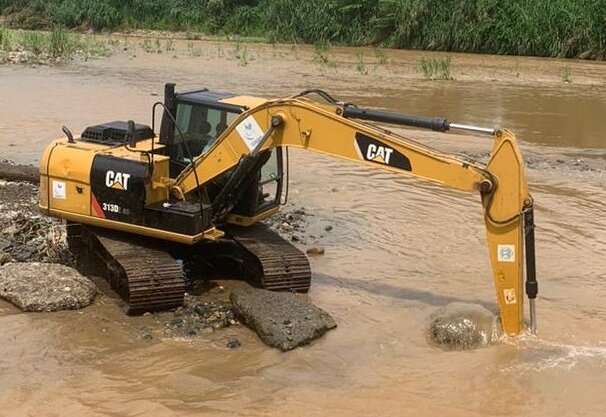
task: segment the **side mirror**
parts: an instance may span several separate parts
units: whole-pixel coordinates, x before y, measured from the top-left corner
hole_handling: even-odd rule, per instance
[[[135,133],[136,129],[135,127],[135,123],[133,120],[129,120],[128,123],[127,133],[128,143],[130,147],[136,147],[136,142],[137,144]]]
[[[65,126],[62,127],[62,132],[64,133],[68,140],[68,143],[72,144],[76,142],[75,141],[72,132]]]

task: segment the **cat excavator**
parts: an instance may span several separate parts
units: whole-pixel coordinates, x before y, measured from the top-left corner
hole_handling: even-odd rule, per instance
[[[503,330],[508,335],[518,335],[524,328],[524,270],[526,274],[525,292],[529,300],[531,332],[536,330],[535,300],[538,290],[535,268],[533,202],[528,190],[523,159],[515,136],[509,131],[452,123],[442,118],[431,118],[363,108],[337,100],[322,90],[308,90],[288,98],[268,99],[204,89],[177,93],[173,83],[165,85],[164,100],[153,105],[151,127],[131,121],[111,122],[88,127],[77,138],[64,126],[65,137],[48,144],[40,163],[40,208],[45,214],[67,220],[68,243],[81,269],[104,277],[124,301],[128,313],[134,314],[182,306],[189,278],[203,274],[240,274],[257,286],[268,290],[307,292],[312,277],[307,255],[267,227],[263,221],[278,213],[288,197],[288,148],[298,148],[425,180],[459,191],[479,194],[483,210],[490,261]],[[407,126],[443,132],[455,129],[491,135],[494,147],[486,164],[448,155],[386,129],[383,124]],[[158,135],[155,127],[158,108],[163,116]]]

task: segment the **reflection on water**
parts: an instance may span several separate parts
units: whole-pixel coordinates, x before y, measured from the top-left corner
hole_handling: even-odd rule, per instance
[[[314,302],[334,315],[340,327],[313,345],[285,354],[266,348],[246,329],[234,328],[197,340],[143,340],[138,336],[142,327],[155,325],[152,317],[125,317],[110,299],[104,298],[85,311],[50,314],[19,314],[11,307],[0,302],[0,410],[11,410],[10,415],[307,415],[447,415],[451,416],[583,414],[600,416],[606,404],[602,391],[606,383],[604,344],[606,277],[605,168],[586,171],[556,161],[583,158],[604,159],[603,95],[589,87],[557,89],[552,86],[531,87],[491,83],[405,83],[397,90],[392,82],[356,83],[319,72],[312,64],[300,62],[292,78],[293,61],[266,60],[260,65],[221,67],[209,52],[204,66],[192,59],[148,56],[133,61],[121,57],[64,68],[0,68],[0,146],[2,156],[31,163],[64,123],[78,131],[89,124],[118,119],[149,120],[149,109],[166,80],[189,86],[211,85],[219,89],[284,96],[311,86],[323,87],[347,99],[357,99],[361,104],[429,115],[446,115],[452,120],[513,127],[526,142],[524,151],[556,168],[529,170],[531,187],[537,206],[537,261],[541,290],[538,302],[540,339],[525,337],[470,352],[445,352],[426,343],[427,321],[438,308],[453,302],[475,303],[496,311],[479,197],[299,151],[291,154],[291,202],[310,211],[308,233],[318,237],[327,254],[312,260],[315,273],[311,296]],[[429,140],[454,150],[482,154],[490,144],[483,138],[430,136]],[[237,336],[244,346],[236,351],[225,348],[225,341]]]

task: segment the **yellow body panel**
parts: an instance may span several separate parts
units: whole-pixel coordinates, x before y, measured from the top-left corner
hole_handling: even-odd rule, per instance
[[[41,201],[47,204],[41,204],[41,208],[47,210],[51,208],[67,212],[83,215],[90,215],[90,169],[92,165],[92,161],[97,151],[102,148],[98,145],[79,142],[75,144],[70,144],[65,140],[60,139],[53,142],[47,149],[43,157],[41,165],[41,192],[46,193]]]
[[[65,139],[58,139],[50,144],[46,149],[40,162],[41,188],[44,192],[44,197],[40,201],[40,208],[46,211],[50,208],[65,212],[77,213],[83,215],[91,215],[91,204],[90,173],[94,157],[99,154],[110,155],[120,158],[138,161],[149,162],[151,157],[152,140],[139,141],[133,149],[125,146],[111,146],[80,141],[72,144]],[[146,186],[146,204],[151,204],[167,200],[171,182],[169,175],[169,157],[161,155],[153,155],[153,162],[154,166],[152,179]],[[159,151],[164,147],[154,138],[154,150]],[[61,191],[62,183],[65,187],[65,196]]]
[[[221,104],[222,103],[230,104],[243,107],[250,109],[255,108],[267,102],[269,100],[262,98],[250,96],[236,96],[220,100]]]
[[[257,215],[253,217],[249,217],[238,215],[231,214],[227,216],[226,221],[231,224],[234,224],[240,226],[250,226],[266,219],[279,212],[281,208],[277,207],[274,207]]]
[[[169,190],[171,182],[169,176],[169,168],[170,158],[166,156],[155,155],[153,159],[154,163],[154,168],[152,177],[146,193],[146,204],[148,205],[160,202],[167,201],[169,196]]]
[[[188,235],[171,232],[148,227],[121,222],[90,216],[67,212],[59,210],[51,209],[49,215],[80,223],[88,224],[94,226],[102,227],[114,230],[132,233],[152,238],[170,241],[190,245],[197,243],[204,240],[216,240],[224,236],[223,232],[213,227],[201,233],[194,235]]]

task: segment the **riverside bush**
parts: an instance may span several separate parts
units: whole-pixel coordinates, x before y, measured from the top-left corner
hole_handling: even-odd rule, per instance
[[[361,45],[378,45],[399,48],[522,55],[572,57],[581,56],[603,59],[606,54],[606,0],[397,0],[100,0],[0,0],[0,10],[7,18],[7,24],[19,27],[47,25],[61,25],[69,28],[80,27],[91,27],[95,29],[136,28],[199,31],[214,34],[260,36],[272,41]]]

